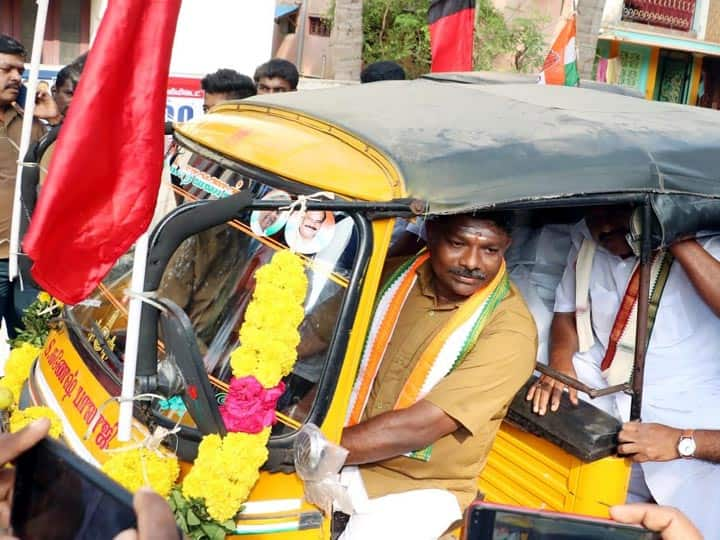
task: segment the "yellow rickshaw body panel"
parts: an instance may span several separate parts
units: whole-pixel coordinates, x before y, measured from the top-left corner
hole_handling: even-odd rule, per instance
[[[486,465],[479,479],[478,487],[488,501],[492,502],[596,516],[608,517],[608,506],[624,503],[630,476],[630,465],[627,459],[610,456],[590,463],[585,463],[552,443],[514,427],[504,421],[493,446]]]
[[[109,394],[79,355],[70,340],[67,331],[64,326],[62,331],[55,330],[50,333],[45,346],[42,350],[32,376],[32,387],[38,395],[32,396],[34,402],[48,405],[58,414],[63,424],[63,439],[74,451],[89,460],[102,465],[111,455],[108,450],[128,444],[117,441],[119,413],[119,405]],[[148,432],[140,422],[133,420],[132,441],[139,442],[143,440]]]
[[[406,196],[400,175],[389,158],[364,142],[333,125],[298,113],[240,103],[229,103],[221,105],[199,120],[177,126],[177,132],[193,141],[222,155],[312,187],[318,191],[330,191],[349,198],[373,201],[384,201]]]

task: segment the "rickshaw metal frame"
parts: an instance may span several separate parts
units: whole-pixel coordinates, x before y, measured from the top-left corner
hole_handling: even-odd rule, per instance
[[[328,406],[335,390],[351,328],[355,319],[363,280],[372,251],[373,239],[367,212],[379,220],[382,212],[389,212],[414,215],[410,201],[396,201],[389,204],[359,203],[348,201],[323,201],[307,200],[306,209],[347,211],[358,232],[358,246],[355,260],[333,335],[329,343],[325,366],[318,383],[318,394],[304,423],[322,424],[328,411]],[[251,193],[245,191],[224,199],[200,201],[183,205],[164,218],[151,234],[145,290],[154,290],[174,251],[184,239],[195,233],[215,225],[209,223],[208,219],[225,223],[228,216],[217,210],[220,203],[233,215],[240,211],[281,208],[289,203],[282,201],[261,201],[250,198]],[[142,310],[140,348],[147,352],[138,359],[136,386],[144,392],[156,391],[159,383],[157,375],[157,349],[159,310],[153,306],[144,303]],[[297,431],[272,437],[268,444],[271,454],[265,468],[272,470],[279,470],[292,466],[292,449]],[[152,412],[145,411],[147,419],[169,428],[174,427],[174,423]],[[199,442],[202,435],[196,428],[183,427],[182,435],[189,440]]]

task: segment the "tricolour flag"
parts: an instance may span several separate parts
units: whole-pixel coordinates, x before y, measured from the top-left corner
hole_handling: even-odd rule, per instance
[[[432,61],[431,72],[465,71],[471,71],[473,67],[473,50],[475,7],[475,0],[432,0],[428,12],[428,20],[430,36]]]
[[[552,46],[550,51],[544,63],[543,68],[539,76],[539,84],[547,84],[573,86],[579,86],[579,74],[577,64],[576,25],[575,15],[572,15],[566,23]]]
[[[159,187],[162,167],[165,105],[169,66],[180,0],[116,0],[109,3],[90,53],[75,96],[59,136],[47,179],[41,191],[23,247],[34,263],[31,272],[38,284],[63,302],[74,304],[86,298],[110,270],[116,261],[148,227],[152,217]]]

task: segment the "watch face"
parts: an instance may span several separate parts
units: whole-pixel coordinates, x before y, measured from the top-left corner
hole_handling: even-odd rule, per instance
[[[695,442],[693,438],[687,437],[688,438],[683,438],[679,441],[678,446],[678,451],[681,456],[686,457],[692,456],[695,452],[696,446]]]

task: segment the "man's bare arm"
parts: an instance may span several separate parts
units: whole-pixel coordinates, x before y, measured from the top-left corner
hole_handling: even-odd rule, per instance
[[[407,409],[386,412],[344,430],[341,445],[350,452],[345,464],[352,465],[372,463],[399,456],[408,452],[424,448],[459,428],[459,424],[441,409],[428,401],[422,400]]]
[[[696,430],[694,433],[694,437],[697,446],[694,458],[709,461],[715,463],[720,463],[720,430]]]
[[[553,319],[550,334],[550,341],[549,366],[572,377],[577,378],[573,365],[573,355],[577,352],[579,345],[574,312],[563,313],[555,312]],[[541,415],[546,414],[548,403],[550,403],[550,410],[554,412],[558,409],[565,384],[544,374],[529,390],[526,399],[533,400],[533,411]],[[578,401],[576,389],[569,389],[569,397],[572,403],[577,405]]]
[[[669,248],[672,254],[682,266],[698,293],[717,316],[720,316],[720,263],[694,239],[689,239],[674,244]]]

